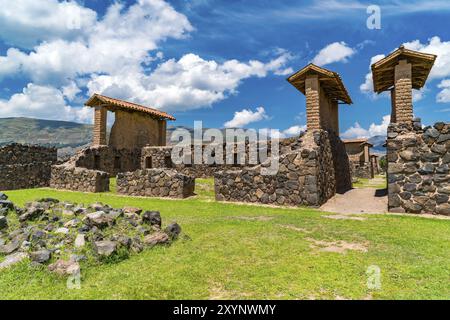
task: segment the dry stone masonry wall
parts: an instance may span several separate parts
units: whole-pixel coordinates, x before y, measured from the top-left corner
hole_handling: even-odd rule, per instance
[[[109,191],[109,174],[105,172],[96,170],[91,170],[79,167],[75,167],[69,164],[63,164],[61,165],[54,165],[51,169],[51,174],[50,187],[58,189],[62,189],[85,192],[104,192]]]
[[[344,180],[339,183],[339,188],[349,188],[351,184],[347,156],[343,144],[332,147],[330,141],[336,142],[337,137],[330,138],[328,132],[320,130],[308,133],[298,139],[293,145],[293,149],[284,148],[285,153],[281,154],[279,172],[275,175],[261,175],[261,168],[269,164],[265,163],[258,167],[232,171],[222,171],[215,174],[215,184],[216,200],[221,201],[250,202],[257,202],[265,204],[270,204],[294,206],[299,205],[319,206],[324,203],[336,193],[337,188],[336,177],[346,176]],[[339,167],[342,172],[336,175],[334,167]],[[333,152],[338,153],[336,162],[333,161]]]
[[[388,171],[388,192],[389,210],[393,212],[428,213],[450,215],[450,177],[449,173],[450,159],[450,124],[440,122],[431,127],[422,128],[420,120],[416,120],[413,125],[401,124],[391,124],[388,129],[387,149]]]
[[[182,174],[173,169],[145,169],[132,172],[118,174],[117,179],[117,193],[135,196],[161,197],[184,198],[194,195],[195,182],[195,178]]]
[[[17,144],[11,144],[0,148],[0,190],[10,190],[49,186],[51,171],[51,165],[57,162],[57,150],[54,148],[50,148],[38,146],[32,146]]]

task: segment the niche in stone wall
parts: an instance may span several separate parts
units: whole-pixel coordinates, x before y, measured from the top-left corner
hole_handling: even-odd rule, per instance
[[[120,156],[115,156],[114,161],[114,169],[119,169],[120,171],[121,167],[121,160]]]
[[[147,156],[145,159],[145,168],[147,169],[151,169],[152,167],[152,158],[151,156]]]
[[[100,155],[94,155],[94,170],[100,170]]]
[[[166,155],[168,156],[165,156],[164,161],[165,167],[168,168],[172,168],[173,166],[173,164],[172,159],[170,155]]]

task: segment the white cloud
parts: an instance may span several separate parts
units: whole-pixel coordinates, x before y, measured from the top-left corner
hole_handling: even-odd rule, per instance
[[[30,83],[24,88],[22,93],[17,93],[11,96],[9,100],[0,100],[0,108],[3,117],[15,117],[19,116],[39,118],[58,120],[73,120],[81,122],[88,122],[92,121],[92,112],[91,108],[74,108],[67,104],[61,91],[55,88],[47,86],[41,86]]]
[[[30,0],[0,0],[0,38],[4,40],[7,44],[27,48],[31,48],[42,41],[49,41],[61,38],[68,39],[84,38],[94,25],[97,19],[97,15],[95,11],[81,6],[75,1],[39,0],[40,1]]]
[[[381,54],[374,56],[371,59],[369,67],[369,73],[366,74],[364,83],[360,85],[360,91],[367,94],[372,94],[370,95],[376,96],[374,93],[373,83],[373,79],[371,69],[371,65],[377,62],[385,57],[385,55]]]
[[[382,117],[382,122],[379,124],[372,123],[367,130],[365,129],[357,122],[351,127],[341,134],[341,137],[346,139],[357,138],[368,138],[379,135],[384,136],[387,134],[387,129],[390,122],[390,115],[386,115]]]
[[[262,107],[258,107],[255,112],[249,109],[243,109],[242,111],[238,111],[234,113],[234,115],[233,119],[225,123],[224,122],[224,127],[227,128],[241,128],[251,123],[257,122],[268,118],[264,108]]]
[[[319,51],[319,52],[314,58],[311,62],[319,66],[323,66],[331,63],[338,62],[347,62],[349,58],[357,52],[353,48],[349,47],[345,42],[335,42],[328,45]]]
[[[205,60],[194,54],[186,54],[178,60],[170,59],[160,64],[149,76],[139,72],[130,72],[112,75],[93,75],[88,84],[89,93],[97,92],[150,105],[156,108],[168,111],[187,110],[206,107],[224,99],[229,95],[237,93],[237,88],[242,80],[252,77],[266,77],[270,71],[275,74],[283,74],[292,70],[285,69],[285,65],[289,59],[290,53],[285,53],[266,63],[254,60],[245,63],[234,60],[229,60],[220,64],[213,60]]]
[[[0,56],[0,78],[23,76],[35,85],[41,87],[52,87],[60,91],[68,101],[79,100],[78,94],[86,89],[90,94],[97,92],[171,111],[207,107],[236,93],[242,80],[252,77],[265,77],[270,73],[277,75],[286,75],[294,71],[286,66],[293,56],[281,48],[275,57],[266,63],[255,60],[244,62],[230,60],[220,63],[213,60],[205,60],[194,54],[187,54],[178,59],[163,61],[154,69],[150,69],[150,64],[163,59],[164,55],[161,51],[155,52],[161,42],[168,38],[180,39],[186,36],[193,28],[186,17],[163,0],[139,0],[134,4],[128,7],[118,1],[112,4],[100,21],[94,14],[89,21],[81,22],[81,27],[76,37],[65,33],[65,26],[60,20],[42,20],[42,28],[51,28],[55,30],[45,39],[34,34],[30,28],[23,28],[23,32],[29,32],[32,41],[42,41],[30,51],[22,51],[15,48],[8,49],[5,56]],[[29,23],[23,16],[32,16],[36,14],[36,6],[21,0],[24,11],[19,13],[11,9],[9,15],[12,22],[23,21]],[[46,14],[52,11],[57,12],[60,4],[55,0],[45,0],[44,7]],[[79,5],[74,2],[70,10]]]
[[[436,98],[436,101],[440,103],[449,103],[450,101],[450,79],[444,79],[446,80],[442,80],[440,84],[439,83],[438,88],[442,89],[438,94]]]
[[[301,126],[297,125],[296,125],[284,130],[283,131],[282,133],[286,136],[294,136],[298,135],[302,132],[306,131],[306,125]]]

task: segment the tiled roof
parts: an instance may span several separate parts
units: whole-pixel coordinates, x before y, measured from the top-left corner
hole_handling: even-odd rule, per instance
[[[345,139],[342,141],[346,144],[354,143],[367,144],[371,146],[373,146],[372,144],[368,142],[368,139],[360,138],[362,139]]]
[[[101,105],[107,105],[112,112],[115,109],[119,109],[135,111],[145,113],[158,118],[162,119],[175,120],[173,116],[164,112],[149,107],[122,100],[113,98],[98,94],[94,94],[85,104],[86,106],[95,107]]]
[[[341,101],[347,104],[352,104],[352,101],[343,83],[341,78],[338,73],[317,66],[311,63],[299,71],[289,77],[287,80],[289,82],[300,91],[305,95],[305,81],[308,75],[318,75],[321,85],[329,97],[336,100]]]
[[[399,62],[401,60],[405,60],[412,65],[412,85],[414,89],[419,89],[423,87],[427,79],[437,57],[436,55],[424,53],[407,49],[403,46],[400,46],[399,48],[384,58],[375,63],[371,67],[373,76],[374,92],[379,93],[388,90],[394,85],[395,77],[395,67]]]

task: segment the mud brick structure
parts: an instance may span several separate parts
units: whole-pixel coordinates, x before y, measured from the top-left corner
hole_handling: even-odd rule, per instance
[[[54,148],[50,148],[39,146],[33,146],[17,144],[10,144],[0,148],[0,190],[8,190],[29,188],[42,187],[48,187],[50,182],[51,170],[51,166],[57,162],[57,150]]]
[[[137,170],[133,172],[121,173],[117,175],[117,193],[133,196],[161,197],[180,198],[185,198],[194,195],[195,182],[195,178],[184,175],[173,169],[146,169],[142,170]]]
[[[175,120],[174,117],[158,110],[129,102],[116,99],[97,94],[95,94],[84,104],[94,108],[94,128],[93,141],[91,146],[79,152],[65,163],[59,166],[53,166],[51,183],[52,187],[81,191],[94,192],[103,192],[109,190],[109,176],[115,176],[121,172],[135,171],[141,168],[141,149],[147,145],[160,146],[166,145],[166,120]],[[115,121],[108,140],[106,135],[108,110],[115,113]]]
[[[288,78],[289,82],[306,96],[307,124],[307,133],[302,136],[292,143],[294,147],[283,146],[279,158],[280,167],[278,172],[274,175],[263,175],[262,170],[270,165],[270,160],[255,167],[232,171],[220,171],[215,174],[215,185],[216,199],[220,201],[256,202],[260,203],[295,206],[300,205],[319,206],[324,203],[338,192],[345,192],[351,188],[351,183],[349,163],[344,144],[339,138],[338,101],[349,104],[352,102],[338,74],[311,64]]]
[[[428,127],[423,129],[419,119],[413,120],[412,95],[412,89],[419,89],[423,87],[437,56],[409,50],[401,47],[372,66],[374,86],[375,92],[391,91],[392,108],[391,123],[388,128],[387,138],[388,184],[388,204],[390,212],[428,213],[450,215],[450,177],[449,173],[450,153],[450,124],[442,123],[437,123],[432,127]]]
[[[100,146],[107,145],[118,150],[123,149],[131,149],[129,150],[140,149],[147,145],[151,145],[162,146],[166,144],[166,120],[175,120],[174,117],[164,112],[151,108],[133,103],[97,94],[94,94],[84,105],[94,108],[94,129],[92,146]],[[115,116],[115,121],[112,127],[108,143],[106,138],[107,120],[107,111],[114,112]]]
[[[347,140],[343,140],[347,154],[349,158],[352,177],[357,178],[363,178],[370,179],[374,177],[374,170],[371,158],[370,149],[374,146],[368,142],[367,139],[349,139]]]

